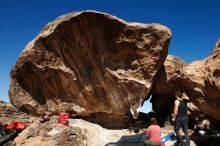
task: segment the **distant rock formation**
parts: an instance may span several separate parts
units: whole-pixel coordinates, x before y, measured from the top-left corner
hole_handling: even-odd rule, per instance
[[[149,94],[152,94],[152,100],[151,98],[153,109],[159,117],[163,117],[165,118],[169,115],[171,111],[168,112],[173,103],[174,99],[171,97],[175,96],[175,91],[178,90],[185,92],[185,97],[186,95],[190,99],[190,103],[188,104],[188,108],[191,113],[190,117],[194,118],[196,117],[200,118],[204,118],[204,113],[207,117],[206,118],[210,118],[212,122],[218,124],[220,120],[220,114],[219,110],[220,100],[220,38],[214,48],[211,54],[206,59],[194,62],[188,65],[183,61],[173,56],[168,55],[163,67],[161,68],[156,77],[152,89]]]
[[[8,103],[1,101],[0,102],[0,122],[2,122],[4,124],[10,123],[16,121],[20,121],[26,123],[27,125],[31,124],[35,119],[36,121],[36,117],[29,115],[20,111],[14,107],[9,103]]]
[[[219,110],[220,102],[220,39],[219,39],[214,48],[211,54],[206,59],[194,62],[184,68],[183,69],[180,76],[178,80],[179,80],[182,87],[190,99],[200,111],[219,121],[220,121],[220,114]]]
[[[48,24],[36,38],[28,44],[21,54],[11,72],[11,80],[9,94],[11,103],[19,109],[28,113],[37,114],[45,113],[50,114],[56,114],[62,111],[65,111],[77,116],[83,116],[98,115],[97,120],[101,120],[113,126],[117,123],[123,125],[124,115],[129,111],[133,112],[133,117],[136,118],[138,114],[138,108],[148,94],[152,87],[154,79],[160,69],[163,65],[167,55],[171,33],[169,29],[159,24],[128,23],[113,16],[103,13],[92,11],[81,11],[83,12],[71,13],[60,17]]]

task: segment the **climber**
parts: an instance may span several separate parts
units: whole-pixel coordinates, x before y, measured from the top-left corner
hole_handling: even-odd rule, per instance
[[[176,92],[176,98],[175,103],[173,116],[172,120],[174,123],[174,130],[176,134],[177,138],[177,143],[181,145],[182,146],[184,144],[183,141],[183,140],[179,132],[179,130],[181,127],[181,126],[183,127],[183,131],[185,135],[186,142],[186,146],[189,146],[190,144],[190,139],[188,133],[188,120],[187,109],[187,105],[186,101],[188,97],[187,96],[183,96],[183,95],[180,91]]]

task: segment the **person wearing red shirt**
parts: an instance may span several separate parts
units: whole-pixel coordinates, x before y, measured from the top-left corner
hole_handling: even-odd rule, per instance
[[[148,146],[160,146],[161,138],[161,130],[160,126],[157,125],[157,121],[156,118],[151,118],[151,124],[148,128],[146,134],[146,139],[145,144]]]

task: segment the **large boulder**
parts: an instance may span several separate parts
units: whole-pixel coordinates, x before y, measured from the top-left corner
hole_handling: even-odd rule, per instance
[[[11,72],[11,78],[9,94],[10,98],[12,104],[21,110],[29,113],[36,114],[46,113],[49,114],[56,114],[62,111],[66,111],[72,114],[80,116],[88,116],[92,114],[99,114],[101,119],[104,117],[109,119],[113,118],[114,125],[116,121],[123,121],[124,114],[131,110],[135,118],[139,114],[136,110],[140,105],[152,87],[154,78],[166,59],[171,33],[169,29],[159,24],[128,23],[113,16],[103,13],[92,11],[84,11],[68,14],[60,17],[47,25],[34,40],[29,43],[20,55],[16,63]]]
[[[220,100],[220,39],[219,39],[214,48],[214,49],[208,58],[198,61],[192,63],[184,68],[183,69],[179,78],[180,83],[182,86],[187,95],[199,110],[208,115],[212,117],[218,121],[220,121],[220,114],[219,110]]]

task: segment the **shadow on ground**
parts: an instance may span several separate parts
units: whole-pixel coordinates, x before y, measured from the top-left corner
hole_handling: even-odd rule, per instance
[[[191,135],[190,138],[193,142],[194,141],[195,144],[199,146],[220,146],[220,137],[218,136],[201,136]]]
[[[144,131],[143,133],[132,135],[126,136],[122,136],[120,140],[117,142],[112,142],[105,145],[106,146],[144,146],[144,142],[146,138],[146,134]]]

